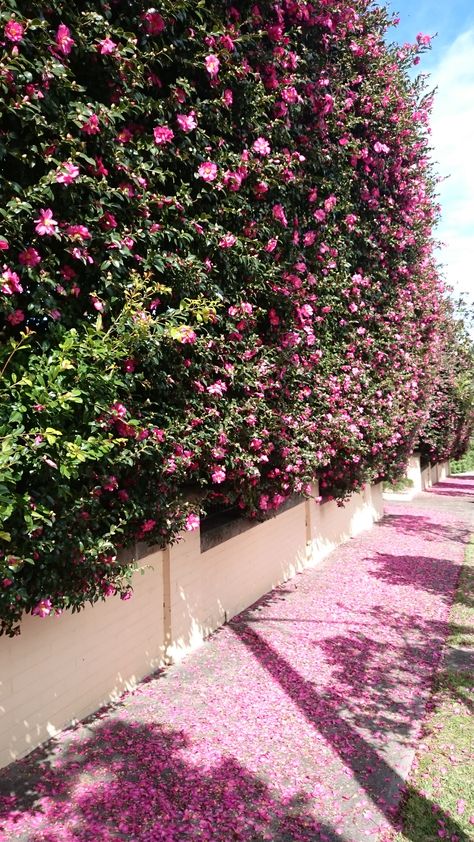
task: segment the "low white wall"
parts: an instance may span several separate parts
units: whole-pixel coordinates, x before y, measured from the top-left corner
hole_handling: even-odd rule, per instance
[[[0,639],[0,767],[24,755],[69,724],[84,717],[118,696],[163,663],[178,660],[201,643],[207,635],[272,589],[305,568],[316,564],[341,543],[371,526],[383,514],[382,487],[380,483],[355,494],[342,508],[333,502],[320,504],[311,499],[293,505],[265,522],[253,525],[219,543],[204,543],[202,552],[200,530],[185,534],[181,541],[163,551],[156,551],[142,559],[143,576],[139,570],[134,576],[134,596],[128,601],[112,598],[73,614],[66,612],[58,618],[25,617],[20,637]]]
[[[171,547],[171,642],[167,654],[171,661],[180,660],[186,653],[200,645],[206,636],[276,586],[289,579],[311,562],[306,548],[306,510],[308,503],[302,502],[266,521],[258,524],[201,553],[199,530],[187,534],[182,541]]]
[[[76,613],[65,612],[58,617],[42,618],[27,615],[22,623],[21,634],[16,638],[0,638],[0,767],[24,755],[69,724],[86,716],[117,697],[159,666],[163,659],[163,615],[162,554],[160,550],[143,560],[143,574],[138,570],[133,579],[134,596],[125,602],[116,596]]]
[[[339,506],[335,501],[328,501],[312,509],[311,525],[313,552],[316,559],[320,560],[324,558],[338,546],[366,529],[370,528],[383,514],[383,483],[372,486],[368,485],[360,492],[353,494],[349,500],[343,506]]]
[[[415,453],[410,456],[406,472],[406,477],[413,482],[413,493],[420,493],[423,489],[421,472],[420,455],[419,453]]]

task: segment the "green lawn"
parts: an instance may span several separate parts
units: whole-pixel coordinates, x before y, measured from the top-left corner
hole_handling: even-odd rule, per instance
[[[436,683],[432,711],[427,718],[415,765],[412,771],[401,815],[403,831],[396,835],[395,842],[438,842],[443,839],[453,842],[473,842],[474,832],[474,674],[470,671],[452,665],[441,672]],[[449,642],[452,646],[474,648],[474,543],[470,543],[466,553],[466,562],[450,617],[451,627]]]

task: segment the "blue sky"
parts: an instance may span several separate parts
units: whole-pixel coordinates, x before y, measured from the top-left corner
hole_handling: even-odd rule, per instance
[[[413,42],[419,32],[437,36],[433,41],[431,51],[423,56],[418,70],[430,73],[430,88],[437,88],[432,120],[432,137],[433,155],[438,173],[447,178],[438,186],[443,213],[437,236],[445,243],[441,251],[441,259],[447,279],[457,293],[464,292],[472,302],[474,293],[474,0],[388,0],[389,9],[399,14],[400,24],[391,34],[392,40],[400,42]]]

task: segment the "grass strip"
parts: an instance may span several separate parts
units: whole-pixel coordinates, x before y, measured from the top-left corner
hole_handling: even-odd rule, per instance
[[[471,668],[474,657],[474,538],[466,549],[465,561],[450,616],[450,628],[447,643],[448,648],[443,667],[436,679],[433,698],[428,711],[416,760],[412,770],[401,809],[400,826],[404,829],[395,836],[395,842],[438,842],[441,838],[453,842],[474,842],[474,676]],[[467,649],[471,649],[470,666],[466,657]]]

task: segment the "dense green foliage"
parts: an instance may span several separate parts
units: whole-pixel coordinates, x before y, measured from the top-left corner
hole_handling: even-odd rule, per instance
[[[417,438],[433,383],[442,291],[432,257],[432,228],[437,214],[427,137],[429,99],[406,72],[430,39],[421,35],[415,47],[391,48],[384,43],[387,15],[364,0],[285,0],[281,3],[161,1],[155,10],[136,0],[37,3],[33,0],[5,0],[0,11],[3,48],[0,71],[3,120],[0,135],[0,241],[4,262],[1,285],[0,412],[1,615],[5,630],[14,629],[24,609],[42,615],[117,592],[128,597],[127,571],[117,551],[138,539],[164,543],[196,525],[199,502],[235,504],[251,516],[264,516],[294,493],[307,493],[316,474],[323,492],[342,499],[368,480],[398,476]]]

